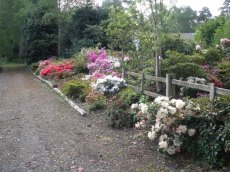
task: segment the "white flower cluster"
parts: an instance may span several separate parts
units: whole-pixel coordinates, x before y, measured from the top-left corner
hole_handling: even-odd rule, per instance
[[[186,135],[191,137],[195,135],[196,131],[195,129],[188,129],[188,127],[187,126],[182,124],[183,119],[188,116],[195,116],[195,115],[200,109],[200,107],[196,105],[192,102],[191,101],[185,102],[184,101],[179,99],[174,99],[170,100],[168,99],[170,98],[161,96],[156,98],[153,104],[155,104],[159,107],[156,114],[156,118],[155,123],[152,127],[150,131],[148,133],[148,138],[152,140],[156,139],[159,133],[160,134],[161,134],[159,138],[159,147],[162,151],[166,152],[170,155],[174,155],[176,152],[180,152],[180,149],[183,143],[183,139]],[[135,107],[134,104],[133,107]]]
[[[121,65],[118,58],[117,57],[109,56],[108,57],[108,58],[113,67],[113,68],[117,68],[121,67]]]
[[[141,110],[139,111],[143,114],[147,114],[148,112],[149,107],[148,106],[147,104],[141,103],[140,104],[136,103],[137,104],[132,104],[131,107],[132,110]]]
[[[91,88],[103,94],[108,94],[106,93],[111,94],[116,93],[118,91],[122,88],[126,86],[126,81],[124,79],[120,78],[119,78],[116,76],[107,75],[107,76],[103,78],[97,79],[97,81],[93,83],[91,83]]]
[[[84,75],[82,78],[82,80],[90,80],[91,79],[91,75]]]

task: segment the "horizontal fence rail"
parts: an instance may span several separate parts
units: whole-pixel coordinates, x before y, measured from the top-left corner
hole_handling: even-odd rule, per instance
[[[124,73],[123,77],[126,78],[127,76],[131,76],[138,77],[141,79],[141,83],[140,87],[129,85],[137,91],[149,96],[154,97],[163,96],[159,94],[145,90],[144,89],[144,81],[147,80],[165,83],[166,85],[166,94],[164,94],[168,97],[175,97],[175,85],[184,87],[191,88],[204,91],[209,92],[209,97],[211,101],[213,101],[216,95],[223,95],[230,96],[230,90],[216,87],[215,88],[214,83],[209,83],[209,85],[200,84],[188,82],[189,81],[176,80],[175,78],[175,74],[166,74],[166,78],[153,76],[147,75],[143,73],[137,73],[128,71],[124,71]]]

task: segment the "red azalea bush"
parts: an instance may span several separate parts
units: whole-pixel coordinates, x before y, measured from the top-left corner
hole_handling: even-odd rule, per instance
[[[71,62],[65,62],[67,63],[56,64],[48,63],[50,64],[45,67],[40,71],[40,75],[41,77],[48,76],[49,76],[59,79],[63,78],[63,75],[64,73],[73,71],[73,66]],[[47,65],[47,62],[46,63]]]

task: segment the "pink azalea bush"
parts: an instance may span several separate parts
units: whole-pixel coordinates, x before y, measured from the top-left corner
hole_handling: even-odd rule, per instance
[[[97,80],[97,79],[106,77],[108,75],[117,76],[115,77],[120,77],[120,75],[118,72],[114,71],[113,70],[113,66],[111,62],[108,58],[105,49],[100,49],[102,50],[97,50],[88,52],[86,55],[87,61],[88,61],[87,68],[88,68],[91,75],[92,75],[92,79]]]

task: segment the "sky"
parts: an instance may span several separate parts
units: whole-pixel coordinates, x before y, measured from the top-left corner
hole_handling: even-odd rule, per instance
[[[224,0],[164,0],[165,3],[169,5],[170,5],[170,1],[173,1],[173,5],[174,4],[179,7],[184,6],[191,6],[192,9],[198,11],[199,11],[203,8],[201,7],[208,7],[213,16],[217,16],[221,13],[220,12],[218,9],[223,5]],[[94,0],[99,4],[101,4],[103,0]]]

